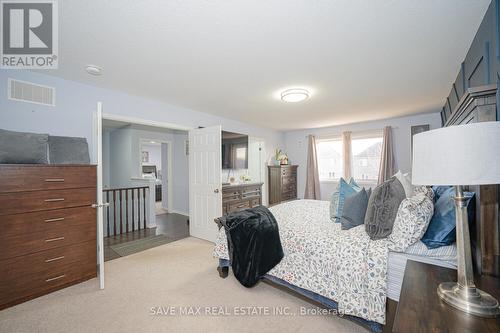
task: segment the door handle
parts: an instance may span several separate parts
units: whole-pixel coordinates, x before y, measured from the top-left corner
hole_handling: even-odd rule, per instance
[[[109,203],[104,203],[102,204],[92,204],[91,207],[93,208],[108,207],[109,207]]]
[[[214,190],[214,193],[219,193],[219,189],[218,188]]]

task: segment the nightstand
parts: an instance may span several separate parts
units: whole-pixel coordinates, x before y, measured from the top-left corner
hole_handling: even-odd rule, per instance
[[[453,308],[440,300],[436,291],[439,283],[447,281],[457,281],[457,275],[456,270],[408,260],[406,267],[400,298],[393,326],[393,332],[405,333],[410,332],[414,333],[421,332],[443,332],[458,333],[462,332],[493,333],[500,333],[500,318],[483,318],[467,314]],[[500,279],[488,276],[475,277],[476,286],[489,293],[500,300]]]

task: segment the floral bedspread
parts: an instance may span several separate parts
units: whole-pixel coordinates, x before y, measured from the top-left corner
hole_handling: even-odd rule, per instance
[[[331,299],[337,302],[340,310],[346,314],[385,324],[385,313],[387,282],[388,241],[384,239],[375,241],[370,240],[362,225],[348,230],[341,230],[340,223],[333,223],[329,216],[329,201],[297,200],[275,206],[270,208],[278,223],[281,242],[285,255],[281,262],[268,273],[291,284],[311,291]],[[214,256],[223,259],[228,259],[227,240],[223,227],[219,232],[214,251]]]

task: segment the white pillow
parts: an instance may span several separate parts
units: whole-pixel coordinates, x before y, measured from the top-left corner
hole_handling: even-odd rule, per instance
[[[400,169],[394,176],[395,177],[399,180],[403,187],[405,192],[406,197],[409,198],[413,196],[414,192],[414,187],[411,182],[411,175],[408,173],[403,174]]]
[[[432,198],[431,198],[423,192],[419,192],[413,197],[404,199],[399,206],[397,215],[394,224],[392,232],[388,237],[390,242],[389,247],[390,250],[398,252],[404,252],[411,245],[419,241],[426,231],[434,212],[434,206]]]

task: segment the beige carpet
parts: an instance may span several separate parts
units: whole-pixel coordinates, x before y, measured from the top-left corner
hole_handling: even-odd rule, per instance
[[[13,307],[0,312],[0,332],[65,332],[269,332],[368,332],[356,324],[332,315],[300,315],[301,308],[314,309],[309,303],[265,283],[259,283],[255,288],[247,289],[240,285],[231,274],[227,279],[219,278],[216,269],[217,260],[212,257],[212,244],[192,237],[107,262],[106,263],[106,290],[98,290],[97,278]],[[248,306],[258,306],[262,313],[281,307],[287,307],[287,312],[296,314],[287,316],[267,315],[237,316]],[[171,307],[177,312],[173,315],[151,315],[151,307]],[[202,307],[202,315],[179,315],[180,307]],[[226,311],[232,315],[216,316],[206,313],[204,307],[217,307],[216,311]]]

